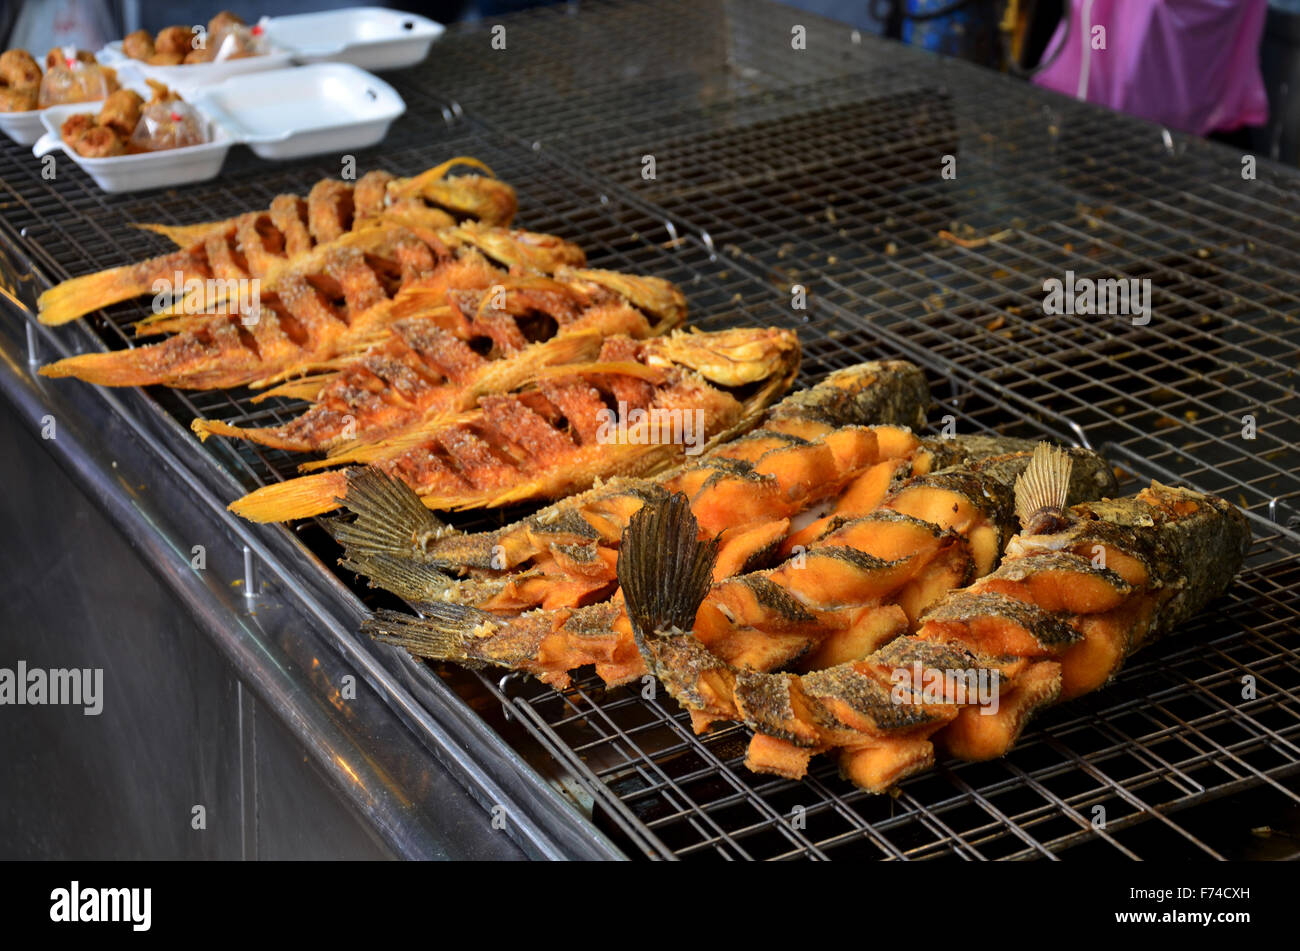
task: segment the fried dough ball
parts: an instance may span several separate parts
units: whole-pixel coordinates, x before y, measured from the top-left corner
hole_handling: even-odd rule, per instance
[[[130,89],[122,89],[113,93],[105,100],[98,117],[99,124],[110,128],[118,135],[124,138],[131,136],[139,121],[144,100],[140,95]]]
[[[160,54],[177,54],[182,58],[192,50],[193,32],[192,27],[180,26],[172,26],[164,29],[157,34],[154,43],[156,52]]]
[[[0,54],[0,85],[12,87],[25,87],[40,84],[42,77],[41,69],[29,52],[21,49],[13,49]]]
[[[161,66],[172,66],[181,65],[184,60],[184,55],[177,53],[167,53],[157,52],[147,60],[148,65]]]
[[[81,133],[73,143],[73,148],[82,156],[88,158],[102,158],[123,155],[126,151],[125,143],[114,132],[111,128],[104,126],[92,126]]]
[[[66,118],[60,128],[60,135],[64,142],[75,147],[76,140],[85,132],[96,125],[95,117],[89,113],[77,113]]]
[[[0,112],[22,112],[34,110],[38,107],[39,85],[29,85],[10,87],[0,87]]]
[[[129,34],[124,38],[122,48],[125,55],[136,60],[147,61],[155,54],[156,50],[152,36],[147,30],[139,29]]]
[[[193,64],[210,62],[211,56],[211,51],[205,48],[191,50],[184,58],[183,64]]]

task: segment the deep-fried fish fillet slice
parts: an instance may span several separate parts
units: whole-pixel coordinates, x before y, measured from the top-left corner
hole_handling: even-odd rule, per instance
[[[447,178],[446,171],[458,164],[487,167],[472,159],[454,159],[409,180],[395,179],[383,172],[371,172],[355,185],[364,203],[356,202],[351,183],[325,179],[314,187],[306,202],[295,196],[278,196],[266,212],[252,212],[222,221],[190,226],[145,225],[141,227],[164,235],[180,246],[177,252],[65,281],[42,294],[38,302],[41,322],[58,325],[110,304],[157,292],[156,282],[173,285],[179,272],[182,285],[191,281],[205,282],[216,275],[211,259],[213,253],[237,262],[247,277],[264,277],[308,251],[314,243],[327,243],[356,228],[368,227],[388,221],[412,227],[435,228],[454,227],[459,220],[476,219],[489,226],[508,225],[516,206],[514,191],[505,183],[473,174]],[[384,207],[376,208],[375,188],[384,191]]]
[[[798,367],[798,339],[788,330],[756,329],[691,335],[689,346],[675,337],[638,341],[623,337],[606,338],[597,363],[543,369],[538,374],[553,382],[586,380],[611,400],[616,393],[631,398],[612,412],[602,399],[591,408],[605,420],[605,431],[588,436],[582,426],[572,426],[541,386],[481,399],[476,410],[367,447],[366,459],[410,485],[430,508],[488,507],[563,495],[589,487],[595,479],[657,471],[683,456],[689,442],[701,445],[720,433],[730,433],[752,421],[770,402],[787,389]],[[232,510],[254,521],[273,521],[312,516],[335,508],[348,489],[345,470],[310,475],[260,489],[232,504]],[[702,349],[725,348],[744,354],[744,397],[739,400],[692,369],[690,362]],[[752,363],[760,364],[761,373],[749,372]]]
[[[963,466],[912,478],[893,491],[878,510],[859,518],[841,519],[809,547],[776,568],[728,577],[717,570],[726,554],[728,539],[719,536],[720,556],[714,567],[715,581],[694,618],[693,636],[724,665],[754,670],[775,670],[797,660],[808,670],[858,659],[915,626],[920,615],[944,596],[992,569],[994,555],[1012,531],[1011,487],[1032,459],[1028,440],[981,439],[978,450],[995,454],[964,457]],[[448,653],[430,655],[439,659],[496,664],[523,670],[553,684],[564,685],[572,668],[592,662],[602,676],[635,677],[645,673],[634,654],[630,628],[617,610],[602,638],[589,615],[605,609],[556,605],[556,611],[533,611],[516,618],[494,619],[477,609],[456,610],[449,602],[461,600],[458,588],[449,588],[441,594],[442,608],[434,620],[382,616],[385,639],[420,652],[435,643]],[[1106,460],[1088,450],[1071,450],[1078,472],[1068,489],[1073,500],[1092,499],[1115,486]],[[498,614],[508,603],[500,595],[481,604]],[[695,724],[702,729],[713,711],[700,709]],[[399,583],[419,582],[422,576],[409,570]],[[514,583],[517,589],[534,581],[525,576]],[[667,490],[649,502],[660,505],[668,496]]]
[[[407,506],[402,488],[377,477],[372,488],[349,495],[348,505],[358,516],[354,522],[332,523],[352,568],[372,577],[372,582],[417,600],[431,595],[402,586],[391,567],[409,562],[414,566],[435,565],[473,578],[455,594],[474,604],[493,603],[521,611],[546,601],[558,607],[554,569],[573,563],[583,591],[612,582],[613,554],[630,514],[667,486],[689,492],[706,531],[729,532],[722,565],[752,566],[756,557],[772,555],[792,516],[836,494],[864,471],[866,447],[884,459],[913,458],[919,442],[907,427],[921,425],[929,398],[923,373],[910,363],[866,363],[838,372],[811,389],[791,395],[769,410],[758,430],[712,449],[681,469],[650,481],[619,479],[546,508],[531,517],[498,530],[464,536],[429,529],[434,516]],[[542,390],[574,426],[591,419],[589,438],[594,438],[594,414],[604,402],[590,383],[543,381]],[[898,424],[873,428],[871,435],[878,445],[864,447],[860,425],[866,422]],[[439,572],[417,571],[418,576],[447,583]],[[392,511],[407,512],[408,521],[393,523]],[[875,501],[884,496],[889,480],[886,476]],[[547,592],[535,601],[528,592]],[[701,358],[683,356],[699,366]],[[398,500],[381,499],[396,492]]]
[[[1134,650],[1185,620],[1226,588],[1244,558],[1251,536],[1243,515],[1222,499],[1155,483],[1132,498],[1063,507],[1064,481],[1057,466],[1052,497],[1020,505],[1022,522],[1055,530],[1012,538],[1004,564],[987,577],[952,595],[929,614],[915,636],[901,638],[862,660],[802,675],[760,673],[724,664],[689,633],[695,607],[707,594],[716,543],[702,543],[683,498],[647,509],[633,521],[621,551],[619,574],[637,644],[648,665],[672,694],[692,710],[743,722],[755,731],[746,764],[756,770],[800,779],[814,754],[838,750],[843,774],[862,788],[879,792],[933,763],[935,742],[962,759],[983,759],[1007,753],[1035,710],[1101,686]],[[1049,563],[1026,567],[1025,560],[1046,558]],[[1022,483],[1017,495],[1034,497]]]

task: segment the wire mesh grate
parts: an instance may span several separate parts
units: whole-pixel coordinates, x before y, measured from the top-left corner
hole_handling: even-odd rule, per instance
[[[507,50],[493,50],[485,26],[453,30],[423,67],[390,75],[409,108],[382,148],[358,154],[358,166],[409,175],[457,153],[478,156],[520,191],[520,225],[578,241],[594,266],[654,273],[683,286],[697,327],[797,322],[805,352],[802,384],[865,358],[906,356],[924,365],[939,406],[963,428],[1092,443],[1124,470],[1127,492],[1149,477],[1188,482],[1239,502],[1255,517],[1256,545],[1233,591],[1180,633],[1140,654],[1111,687],[1041,716],[1009,757],[985,764],[944,763],[884,798],[855,791],[822,762],[799,784],[750,774],[741,766],[747,734],[737,726],[696,737],[677,705],[583,676],[566,692],[513,680],[455,677],[456,688],[476,702],[495,695],[590,794],[593,820],[635,854],[664,858],[879,858],[1234,857],[1294,854],[1293,838],[1252,836],[1252,827],[1292,823],[1300,761],[1300,665],[1297,622],[1300,399],[1294,380],[1300,346],[1295,176],[1267,166],[1248,184],[1231,155],[959,65],[850,34],[850,30],[770,4],[668,1],[555,8],[507,18]],[[55,278],[136,260],[166,249],[156,236],[124,227],[126,221],[194,222],[257,206],[339,171],[328,160],[273,166],[236,151],[219,181],[165,192],[106,197],[72,167],[47,183],[29,154],[0,147],[0,204],[12,235]],[[1150,278],[1154,297],[1151,323],[1043,313],[1043,280],[1072,269],[1078,276]],[[252,404],[249,392],[153,393],[183,423],[200,414],[244,425],[284,421],[304,405],[284,399]],[[293,475],[300,456],[212,439],[204,446],[247,488]],[[109,347],[133,345],[125,326],[143,314],[139,305],[116,305],[93,320]],[[325,564],[335,559],[325,532],[302,532]],[[957,156],[956,181],[937,177],[943,155]],[[790,288],[807,287],[809,309],[792,312]],[[791,49],[794,21],[806,26],[808,51]],[[1256,440],[1241,441],[1244,414],[1256,417]],[[656,156],[655,178],[642,177],[644,155]],[[1255,699],[1242,699],[1243,676],[1255,678]]]

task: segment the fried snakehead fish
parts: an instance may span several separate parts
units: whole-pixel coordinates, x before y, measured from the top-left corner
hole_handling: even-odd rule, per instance
[[[870,362],[836,372],[814,387],[794,393],[774,406],[754,431],[708,451],[680,469],[651,479],[619,478],[497,530],[463,535],[450,531],[402,483],[371,469],[352,472],[345,505],[356,515],[355,521],[330,524],[346,551],[344,565],[410,600],[452,600],[511,614],[534,607],[574,606],[612,592],[617,545],[630,515],[647,500],[669,491],[688,491],[705,531],[726,533],[725,552],[719,564],[739,570],[773,554],[787,532],[792,517],[814,505],[842,495],[846,504],[872,493],[881,497],[898,463],[913,456],[920,442],[907,427],[920,427],[930,398],[923,373],[904,361]],[[445,572],[465,578],[453,586]],[[864,431],[863,423],[891,424]]]
[[[944,459],[958,464],[902,480],[872,512],[835,518],[821,537],[775,568],[732,575],[718,569],[726,554],[725,537],[719,537],[720,558],[714,562],[714,583],[694,616],[693,637],[723,665],[752,670],[775,670],[797,661],[802,669],[816,669],[860,658],[914,627],[920,615],[947,594],[990,572],[1013,529],[1012,485],[1031,463],[1031,441],[971,436],[968,440],[941,440]],[[611,685],[645,673],[618,597],[607,603],[574,609],[537,610],[504,619],[445,599],[420,606],[426,617],[415,619],[394,613],[382,614],[367,628],[421,656],[521,669],[559,687],[567,683],[569,670],[591,663]],[[1072,500],[1098,499],[1116,486],[1107,461],[1089,450],[1069,450],[1076,463],[1069,491]],[[698,708],[694,726],[701,731],[710,721],[709,710]],[[653,502],[661,505],[670,495],[665,490]]]
[[[799,363],[799,341],[791,330],[754,328],[704,333],[682,333],[640,341],[622,335],[605,339],[596,363],[539,368],[535,383],[514,392],[481,397],[476,408],[334,457],[339,462],[364,461],[402,480],[416,491],[426,506],[437,509],[493,507],[537,499],[551,499],[589,488],[596,479],[655,472],[682,458],[687,451],[745,429],[791,384]],[[349,488],[345,469],[299,477],[259,489],[230,505],[230,509],[253,521],[279,521],[316,515],[337,508]]]
[[[915,635],[898,638],[862,660],[800,675],[757,672],[724,663],[690,633],[698,606],[708,594],[717,541],[703,542],[683,496],[646,509],[633,519],[620,552],[619,577],[637,645],[650,669],[685,706],[712,719],[738,720],[755,731],[745,763],[753,770],[801,779],[813,754],[837,752],[843,774],[860,787],[878,793],[933,764],[936,746],[961,759],[989,759],[1008,752],[1035,711],[1104,686],[1132,652],[1183,622],[1226,589],[1244,559],[1251,535],[1245,517],[1224,499],[1154,483],[1135,497],[1064,506],[1070,462],[1044,445],[1015,491],[1022,532],[1011,539],[999,568],[930,609]]]
[[[43,376],[76,378],[106,386],[163,385],[196,389],[227,388],[240,385],[264,386],[327,364],[348,353],[360,353],[386,335],[389,324],[427,311],[430,300],[442,301],[452,288],[485,290],[504,277],[503,272],[486,259],[480,245],[447,243],[432,234],[400,226],[388,226],[351,233],[317,248],[263,283],[260,299],[251,313],[188,315],[186,329],[160,342],[134,349],[75,355],[40,369]],[[522,232],[500,231],[492,233],[493,257],[508,264],[520,260],[550,271],[583,260],[580,249],[559,239]]]
[[[505,275],[487,290],[448,290],[446,306],[389,325],[387,337],[360,355],[346,355],[312,375],[277,387],[268,393],[312,399],[313,405],[296,418],[274,427],[240,428],[217,420],[195,419],[190,426],[203,439],[212,434],[244,439],[289,451],[342,451],[426,425],[432,414],[471,410],[480,396],[512,390],[526,383],[540,367],[594,361],[606,336],[621,334],[640,339],[664,333],[684,316],[684,303],[662,307],[663,318],[654,318],[630,305],[620,293],[588,280]],[[671,283],[654,278],[627,276],[619,286],[636,290],[638,299],[681,297]]]
[[[205,299],[208,280],[224,283],[271,276],[320,245],[331,243],[346,233],[386,223],[431,229],[449,228],[469,219],[493,226],[509,225],[517,206],[514,190],[506,183],[477,174],[447,175],[458,164],[491,171],[477,160],[461,156],[406,180],[378,170],[363,175],[355,184],[326,178],[315,185],[306,198],[288,194],[277,196],[266,209],[215,222],[187,226],[141,225],[172,240],[180,250],[132,264],[70,279],[43,293],[38,300],[40,322],[55,326],[114,303],[157,293],[156,283],[185,285],[194,280],[202,285],[174,307],[182,312],[206,311],[216,300]]]

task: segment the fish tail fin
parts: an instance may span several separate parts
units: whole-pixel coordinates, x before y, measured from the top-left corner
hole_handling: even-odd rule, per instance
[[[156,368],[143,365],[139,358],[139,350],[127,350],[81,354],[66,358],[40,368],[40,375],[53,378],[73,377],[91,383],[106,386],[142,386],[165,382],[165,377],[159,374]]]
[[[627,613],[638,640],[671,630],[682,632],[693,629],[696,612],[710,589],[713,567],[718,551],[718,540],[700,541],[698,524],[685,494],[673,493],[665,501],[648,503],[634,514],[623,534],[616,573],[625,599]]]
[[[169,225],[158,223],[136,223],[129,226],[137,229],[157,234],[169,240],[179,248],[188,248],[205,240],[208,235],[216,230],[220,230],[224,223],[211,223],[192,225]]]
[[[39,321],[47,325],[60,325],[103,307],[147,293],[151,288],[151,284],[141,284],[137,266],[125,265],[70,279],[43,292],[38,299]]]
[[[229,504],[229,510],[246,519],[256,522],[276,522],[315,516],[338,508],[347,491],[347,477],[344,471],[331,471],[295,478],[260,488]]]
[[[455,530],[443,523],[422,502],[420,496],[401,480],[373,467],[356,467],[345,470],[344,506],[357,517],[351,521],[333,523],[328,527],[336,540],[345,547],[345,558],[359,564],[373,556],[386,555],[402,561],[423,561],[428,543],[455,534]]]
[[[211,435],[218,435],[241,439],[247,438],[245,430],[222,421],[213,419],[197,418],[190,423],[190,428],[199,438],[202,443]]]
[[[339,562],[340,566],[367,578],[371,586],[388,591],[412,603],[437,602],[453,581],[432,564],[419,563],[408,558],[389,553],[360,550],[349,550]]]
[[[479,666],[483,661],[470,653],[476,630],[485,625],[499,626],[500,621],[492,615],[477,609],[452,603],[435,603],[420,606],[426,617],[413,617],[399,612],[382,610],[363,622],[361,630],[381,642],[399,646],[418,656],[431,659],[451,661],[468,666]]]

